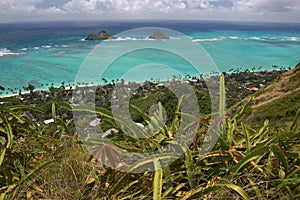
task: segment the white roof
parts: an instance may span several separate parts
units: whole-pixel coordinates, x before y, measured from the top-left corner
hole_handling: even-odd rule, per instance
[[[101,120],[101,119],[98,118],[94,120],[89,123],[90,126],[95,127],[100,124]]]
[[[44,124],[48,125],[49,124],[54,123],[54,119],[49,119],[47,120],[46,121],[45,119]]]
[[[144,128],[144,125],[141,123],[136,123],[136,125],[142,128]]]
[[[112,134],[112,133],[116,133],[114,134],[119,133],[119,131],[115,129],[110,129],[106,131],[102,136],[102,138],[106,137]]]

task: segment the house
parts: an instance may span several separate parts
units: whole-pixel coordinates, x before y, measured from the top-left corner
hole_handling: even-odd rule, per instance
[[[101,121],[101,119],[97,118],[96,119],[90,122],[89,124],[91,127],[95,127],[99,125]]]
[[[246,88],[249,90],[253,92],[257,92],[259,89],[255,87],[251,87],[253,88]]]
[[[141,123],[134,123],[141,128],[142,128],[146,127]]]
[[[49,120],[45,120],[44,123],[46,125],[53,123],[54,123],[54,119],[47,119]]]
[[[106,137],[112,134],[112,133],[116,134],[120,132],[119,131],[115,129],[110,129],[106,131],[102,136],[102,138]]]

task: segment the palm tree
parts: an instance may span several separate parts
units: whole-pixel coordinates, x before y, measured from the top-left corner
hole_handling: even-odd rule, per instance
[[[107,79],[103,78],[102,77],[102,82],[103,80],[104,84],[107,84],[108,83]]]
[[[28,84],[28,88],[30,92],[30,94],[32,94],[35,88],[35,86],[31,84]]]

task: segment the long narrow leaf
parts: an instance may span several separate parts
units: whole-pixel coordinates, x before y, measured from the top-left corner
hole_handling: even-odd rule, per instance
[[[250,200],[250,198],[248,194],[240,187],[236,185],[232,184],[225,184],[226,187],[233,190],[237,193],[245,200]]]
[[[251,145],[250,136],[248,131],[244,123],[241,123],[242,128],[243,132],[243,133],[245,137],[247,151],[248,152],[252,151],[251,150]]]
[[[270,147],[262,146],[264,147],[257,148],[253,151],[247,155],[241,160],[240,160],[233,170],[233,174],[235,175],[236,174],[240,171],[240,169],[244,167],[244,166],[252,161],[253,161],[262,156],[267,152],[268,152],[269,148]]]
[[[162,185],[163,169],[161,167],[158,159],[154,159],[154,167],[155,171],[154,173],[153,190],[153,199],[156,200],[161,200],[162,196]]]
[[[148,123],[150,123],[151,119],[150,118],[147,114],[146,115],[144,111],[143,111],[138,107],[132,104],[129,106],[140,115],[141,115],[144,120]]]
[[[255,135],[252,139],[254,142],[253,141],[253,146],[256,146],[260,141],[261,143],[261,141],[265,136],[268,132],[268,129],[267,128],[269,124],[269,120],[266,120],[264,123],[264,125]],[[259,139],[256,139],[257,138]]]
[[[55,103],[52,103],[51,109],[52,111],[52,117],[56,122],[56,107]]]
[[[6,148],[9,149],[11,148],[13,139],[13,134],[10,124],[7,124],[5,125],[7,137],[7,144]]]
[[[193,174],[194,168],[194,164],[193,160],[192,155],[189,149],[188,148],[185,152],[185,164],[187,175],[189,177],[187,177],[191,188],[194,188],[194,183]]]
[[[13,111],[33,111],[41,113],[45,113],[45,112],[42,108],[29,106],[23,105],[12,105],[14,106],[10,106],[9,109]]]
[[[164,153],[157,155],[153,155],[145,158],[145,159],[140,160],[139,162],[134,164],[128,171],[129,172],[133,172],[146,165],[150,163],[154,163],[153,162],[154,159],[163,160],[161,161],[165,162],[169,160],[173,160],[174,157],[177,157],[181,154],[171,153]]]
[[[223,73],[220,78],[220,96],[219,109],[220,117],[224,117],[225,116],[226,108],[226,99],[225,84],[225,77]]]
[[[4,148],[1,153],[0,158],[0,168],[2,164],[5,156],[6,150],[6,148]]]
[[[271,146],[271,151],[275,154],[277,158],[283,165],[286,171],[287,169],[288,171],[288,162],[286,157],[284,153],[278,146],[279,145],[274,145],[276,144],[272,145]]]
[[[1,193],[0,196],[0,200],[4,200],[6,195],[5,193]]]

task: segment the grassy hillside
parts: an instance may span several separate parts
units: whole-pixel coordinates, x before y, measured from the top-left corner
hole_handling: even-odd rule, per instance
[[[275,81],[259,91],[253,95],[254,98],[242,120],[252,127],[257,127],[262,126],[265,120],[270,120],[270,125],[278,128],[285,127],[290,127],[293,123],[297,114],[297,112],[300,108],[300,63],[295,68],[284,73]],[[230,110],[235,111],[239,104],[243,104],[246,100],[244,100]],[[294,122],[300,125],[300,119]]]
[[[291,120],[297,115],[291,112],[297,108],[299,93],[289,88],[274,100],[267,103],[263,100],[259,101],[259,95],[271,95],[280,80],[286,80],[286,84],[297,85],[299,72],[290,71],[278,81],[256,94],[257,97],[249,109],[244,105],[233,115],[226,117],[224,126],[220,126],[219,122],[210,124],[210,117],[200,117],[191,124],[186,125],[182,130],[192,130],[196,132],[191,144],[179,158],[168,166],[160,169],[159,165],[178,155],[163,152],[154,158],[137,159],[135,163],[119,163],[120,149],[124,152],[131,152],[144,153],[159,151],[169,144],[176,144],[175,138],[181,125],[181,116],[187,116],[188,113],[181,113],[177,110],[168,112],[174,112],[173,118],[158,131],[150,128],[145,130],[155,130],[156,134],[150,138],[142,139],[127,132],[131,127],[126,121],[122,122],[119,134],[113,134],[107,137],[114,145],[97,143],[96,150],[92,156],[82,143],[82,138],[74,127],[72,111],[81,111],[64,100],[72,94],[64,89],[58,90],[54,94],[38,95],[34,93],[23,96],[23,100],[16,97],[0,100],[4,103],[0,106],[0,199],[86,199],[113,200],[122,199],[133,200],[192,199],[282,199],[287,200],[300,198],[300,147],[299,142],[300,130],[294,129],[277,129],[269,125],[275,122],[271,119],[256,129],[249,128],[242,122],[241,117],[259,114],[255,105],[262,106],[266,110],[270,105],[270,111],[263,110],[261,115],[271,112],[276,116],[281,111],[291,108],[290,118],[284,117]],[[155,115],[150,118],[154,125],[158,123],[157,119],[163,115],[162,104],[178,107],[179,101],[167,101],[171,96],[161,94],[168,94],[166,90],[162,88],[150,95],[143,88],[145,94],[131,100],[133,105],[140,105],[142,116],[147,115],[150,104],[159,100],[161,103]],[[109,94],[109,88],[104,88],[103,96],[98,96],[99,100],[95,109],[99,117],[105,115],[108,124],[114,124],[113,114],[108,110],[103,109],[103,105],[110,106],[105,100]],[[207,132],[211,126],[218,136],[216,143],[207,154],[201,155],[203,144],[207,143],[211,135]],[[157,171],[142,173],[132,173],[136,168],[153,167]],[[116,168],[127,167],[127,172],[122,172],[108,167],[107,163],[113,164]],[[207,103],[207,94],[199,92],[197,97]],[[49,117],[55,119],[53,124],[46,124],[42,123],[44,119]],[[225,98],[225,93],[223,89],[220,93],[220,100]],[[224,88],[225,84],[222,76],[220,88]],[[36,126],[36,122],[40,122],[40,126]],[[177,147],[170,146],[175,151]],[[292,77],[289,73],[296,74]],[[272,110],[273,107],[279,110]],[[221,110],[220,115],[224,116]],[[283,87],[278,91],[283,91]]]

